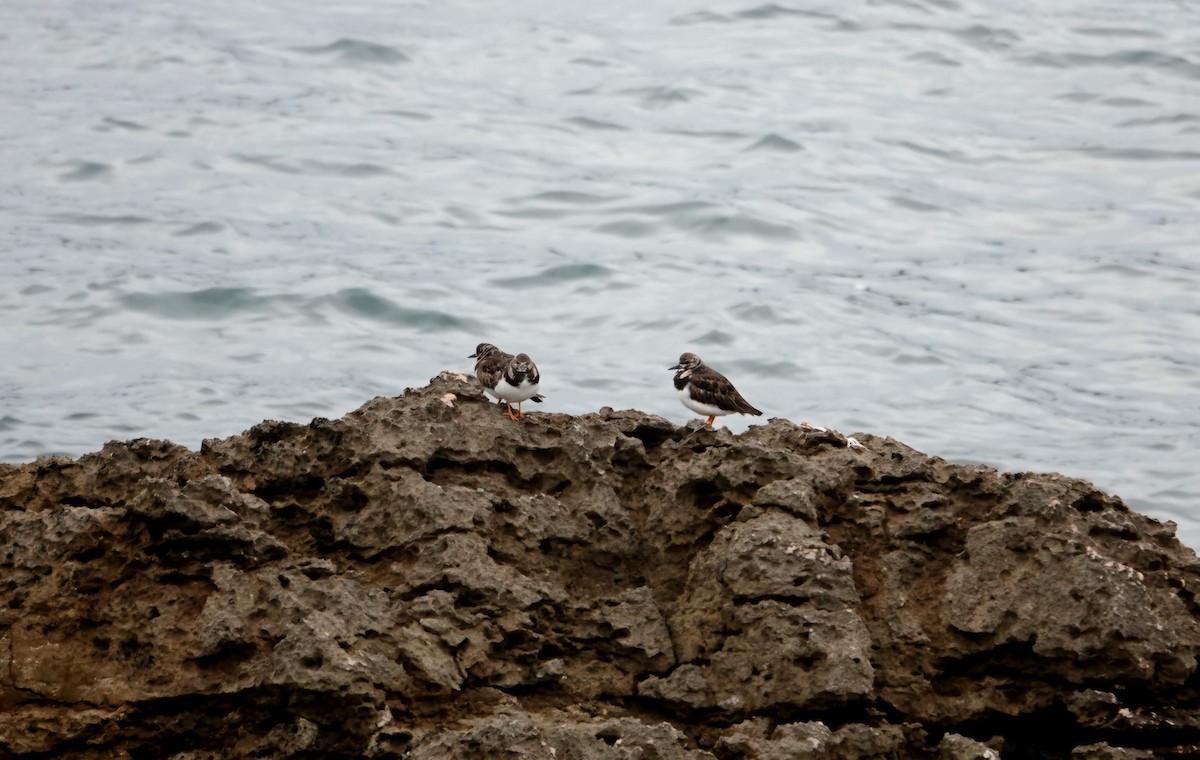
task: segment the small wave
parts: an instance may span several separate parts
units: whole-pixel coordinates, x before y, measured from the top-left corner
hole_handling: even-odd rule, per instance
[[[683,221],[673,222],[673,226],[698,234],[702,238],[719,241],[729,237],[750,237],[770,241],[795,240],[798,236],[794,229],[785,225],[769,222],[745,215],[721,215],[705,217],[692,221]]]
[[[579,280],[589,280],[610,277],[615,273],[606,267],[593,264],[569,264],[549,268],[535,275],[519,277],[493,279],[488,283],[501,287],[519,288],[538,287],[551,285]]]
[[[606,378],[594,376],[575,377],[571,381],[572,385],[583,388],[603,390],[614,389],[625,390],[625,383],[611,378]]]
[[[628,131],[627,127],[615,123],[584,117],[573,117],[565,120],[567,123],[587,129],[602,131]]]
[[[162,55],[152,54],[141,59],[137,63],[135,68],[140,71],[154,71],[167,66],[180,66],[187,67],[197,65],[196,61],[177,55]]]
[[[741,140],[749,137],[745,133],[733,131],[703,130],[667,130],[666,133],[674,135],[724,140]]]
[[[536,208],[530,208],[528,209],[523,209],[499,211],[494,212],[496,215],[516,219],[558,219],[570,215],[571,212],[560,209]]]
[[[409,62],[410,58],[402,52],[392,47],[378,43],[348,38],[343,38],[327,45],[294,48],[299,52],[314,55],[335,55],[341,61],[358,64],[383,64],[388,65]]]
[[[1132,119],[1119,123],[1117,127],[1127,127],[1148,126],[1162,124],[1176,124],[1200,122],[1200,116],[1183,113],[1181,113],[1164,116]]]
[[[339,291],[327,297],[327,301],[343,312],[349,314],[399,326],[415,328],[426,331],[460,331],[477,332],[483,326],[475,320],[450,314],[438,310],[404,307],[365,288],[351,288]]]
[[[175,236],[182,237],[212,234],[220,232],[224,229],[224,225],[216,222],[207,221],[194,224],[173,233]]]
[[[889,200],[898,206],[912,210],[923,212],[940,212],[945,210],[945,208],[902,196],[889,196]]]
[[[665,108],[689,102],[701,94],[699,91],[686,88],[660,86],[658,87],[624,89],[621,94],[635,95],[639,98],[641,105],[646,108]]]
[[[1200,151],[1174,151],[1143,148],[1110,148],[1096,147],[1094,148],[1083,148],[1076,151],[1085,155],[1116,160],[1139,161],[1164,161],[1187,160],[1200,160]]]
[[[346,177],[350,178],[371,177],[392,173],[386,168],[372,163],[346,163],[311,160],[303,161],[297,166],[273,156],[259,155],[235,154],[234,159],[240,162],[262,167],[274,172],[291,175],[303,174]]]
[[[793,17],[815,18],[832,20],[838,18],[833,14],[823,12],[798,9],[770,3],[736,13],[736,18],[750,20],[760,20]]]
[[[843,132],[847,131],[847,125],[841,122],[829,120],[805,120],[793,123],[792,129],[802,132],[813,134]]]
[[[908,60],[920,63],[926,63],[940,66],[951,67],[961,67],[962,63],[957,60],[937,51],[925,51],[908,56]]]
[[[31,319],[27,323],[34,326],[49,326],[76,328],[91,327],[103,318],[115,312],[117,309],[94,305],[75,307],[52,307],[44,312],[45,316]],[[97,349],[94,353],[114,352],[118,349]],[[78,294],[71,294],[65,298],[69,301],[75,301]],[[89,349],[79,349],[84,352]]]
[[[107,226],[111,225],[120,226],[138,225],[149,223],[153,220],[143,217],[128,215],[115,216],[80,214],[59,214],[50,217],[56,221],[87,226]]]
[[[774,134],[768,134],[744,150],[749,151],[766,151],[792,153],[804,150],[803,146],[784,137]]]
[[[968,27],[950,32],[954,37],[964,43],[981,50],[1008,50],[1021,40],[1016,33],[1005,29],[980,25],[973,25]]]
[[[1142,99],[1129,97],[1112,97],[1100,100],[1099,103],[1106,106],[1122,108],[1153,107],[1159,104]]]
[[[624,207],[615,210],[622,213],[632,213],[655,216],[671,217],[683,214],[689,214],[719,208],[715,204],[701,201],[685,201],[675,203],[644,205]]]
[[[105,117],[97,129],[106,132],[109,128],[114,127],[130,131],[147,131],[147,127],[136,122],[120,119],[113,117]]]
[[[1055,54],[1043,53],[1019,57],[1017,61],[1030,65],[1057,68],[1087,67],[1092,66],[1141,67],[1156,69],[1193,79],[1200,79],[1200,64],[1194,63],[1183,57],[1146,50],[1123,51],[1106,55],[1099,55],[1076,53]]]
[[[1099,96],[1099,94],[1082,91],[1071,91],[1073,92],[1064,93],[1054,96],[1054,99],[1070,102],[1083,103],[1087,103],[1096,100]]]
[[[169,319],[187,320],[198,319],[222,319],[246,312],[261,310],[269,306],[271,299],[259,296],[250,288],[210,288],[196,291],[157,293],[136,292],[120,295],[117,300],[127,309]]]
[[[742,371],[746,374],[758,377],[797,378],[810,375],[811,371],[789,360],[778,360],[772,361],[766,360],[744,359],[732,363],[732,367]]]
[[[619,220],[601,225],[595,228],[596,232],[612,235],[629,239],[637,239],[651,236],[659,232],[659,226],[636,220]]]
[[[728,23],[732,21],[731,17],[709,11],[697,11],[672,18],[668,23],[673,26],[687,26],[700,24],[719,23]]]
[[[884,141],[889,143],[921,154],[959,163],[974,163],[967,156],[959,151],[937,148],[906,140],[899,140],[895,141]]]
[[[647,331],[662,332],[673,328],[680,324],[683,320],[677,317],[661,317],[652,319],[633,320],[628,322],[622,323],[619,327],[632,331]]]
[[[696,338],[691,340],[692,343],[702,345],[719,345],[724,346],[733,344],[735,340],[735,336],[729,333],[716,329],[714,329]]]
[[[431,115],[419,112],[400,110],[387,110],[378,112],[382,115],[393,116],[405,119],[419,121],[429,121],[435,118]]]
[[[747,322],[770,325],[777,325],[788,322],[794,322],[795,320],[780,315],[774,308],[767,304],[746,302],[738,304],[730,308],[729,312],[736,318]]]
[[[355,178],[362,177],[372,177],[386,174],[390,174],[390,169],[374,164],[361,162],[357,163],[346,163],[306,160],[302,165],[312,174]]]
[[[1079,27],[1072,30],[1074,33],[1086,36],[1105,37],[1143,38],[1146,39],[1160,39],[1162,35],[1157,32],[1146,30],[1128,28],[1112,27]]]
[[[623,207],[612,210],[614,214],[635,214],[652,216],[661,218],[672,227],[711,240],[722,240],[728,237],[744,236],[773,241],[797,239],[797,232],[785,225],[767,221],[741,213],[720,213],[721,206],[701,201],[686,201],[674,203]],[[623,234],[628,237],[637,237],[653,229],[638,227],[638,222],[622,219],[600,227],[599,231],[611,234]]]
[[[522,197],[515,200],[529,200],[572,205],[594,205],[603,204],[618,199],[619,196],[604,196],[575,191],[548,191]]]
[[[919,366],[942,365],[947,363],[940,358],[931,354],[898,353],[892,359],[893,362],[900,365],[914,365]]]
[[[73,182],[80,181],[88,181],[108,179],[112,176],[112,168],[107,164],[96,162],[79,160],[70,162],[66,165],[74,167],[69,171],[58,176],[60,180]]]
[[[269,156],[238,154],[234,154],[233,158],[239,162],[262,167],[278,173],[293,175],[301,173],[299,169],[281,162]]]
[[[5,443],[12,442],[4,448],[15,450],[23,450],[31,452],[35,452],[37,456],[55,455],[60,452],[48,450],[46,445],[42,441],[35,439],[26,439],[18,441],[13,438],[8,438]],[[27,457],[23,456],[17,457],[13,457],[10,461],[16,462],[24,460]]]
[[[1113,274],[1129,278],[1143,278],[1151,276],[1151,273],[1142,268],[1121,264],[1102,264],[1083,270],[1088,273]]]

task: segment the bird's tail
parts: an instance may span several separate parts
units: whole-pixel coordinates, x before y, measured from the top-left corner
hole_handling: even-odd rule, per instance
[[[528,399],[537,403],[542,403],[544,400],[544,395],[538,394]]]

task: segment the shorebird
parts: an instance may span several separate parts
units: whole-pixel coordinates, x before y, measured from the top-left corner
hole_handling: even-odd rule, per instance
[[[676,371],[674,384],[682,404],[689,409],[707,417],[707,425],[711,426],[717,416],[738,413],[759,416],[762,412],[747,402],[728,379],[723,375],[705,364],[696,354],[683,353],[676,365],[669,369]]]
[[[508,415],[512,420],[524,419],[521,403],[527,399],[540,403],[544,397],[538,394],[540,375],[537,367],[528,355],[523,353],[513,356],[502,351],[491,343],[480,343],[470,358],[476,358],[475,373],[486,393],[505,403]],[[517,416],[512,415],[511,403],[518,404]]]

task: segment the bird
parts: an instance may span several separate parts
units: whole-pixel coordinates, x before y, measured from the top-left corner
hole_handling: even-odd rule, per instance
[[[747,402],[728,379],[722,374],[708,366],[694,353],[682,353],[678,363],[669,369],[676,371],[674,385],[684,406],[702,415],[708,415],[707,425],[711,426],[717,416],[738,413],[759,416],[763,413]]]
[[[525,418],[520,404],[527,399],[540,403],[545,399],[539,392],[540,374],[536,365],[526,353],[511,356],[490,343],[480,343],[470,358],[476,358],[475,373],[486,393],[505,403],[508,415],[513,421]],[[517,417],[512,414],[511,403],[518,404]]]

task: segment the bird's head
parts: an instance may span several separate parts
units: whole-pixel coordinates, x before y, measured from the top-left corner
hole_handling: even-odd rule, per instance
[[[679,363],[669,369],[676,371],[684,371],[693,370],[701,366],[702,360],[696,355],[689,352],[684,352],[679,358]]]
[[[475,352],[467,358],[472,358],[482,359],[500,351],[494,344],[486,343],[481,343],[476,347]]]
[[[533,365],[531,358],[526,354],[522,353],[515,356],[512,361],[512,365],[516,371],[524,373],[529,371]]]

